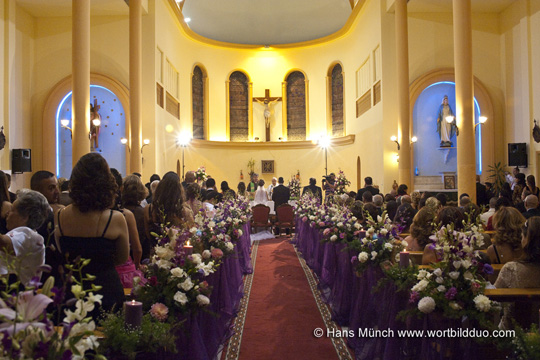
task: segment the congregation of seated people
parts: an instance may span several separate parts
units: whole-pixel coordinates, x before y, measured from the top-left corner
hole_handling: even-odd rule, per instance
[[[254,173],[249,184],[240,181],[235,192],[226,181],[221,181],[219,190],[215,179],[210,177],[205,181],[197,181],[195,172],[189,170],[182,181],[176,172],[169,172],[161,176],[154,174],[145,186],[139,174],[130,174],[124,177],[114,169],[110,169],[105,159],[96,152],[84,156],[77,162],[69,179],[59,179],[49,171],[37,171],[31,178],[31,190],[23,189],[11,197],[7,175],[0,171],[0,251],[5,255],[19,258],[25,271],[21,276],[22,282],[29,282],[35,275],[39,276],[44,263],[50,265],[55,278],[60,280],[59,267],[78,257],[92,260],[84,271],[97,277],[94,284],[102,286],[103,308],[110,309],[124,302],[123,288],[132,288],[135,277],[145,280],[141,271],[152,254],[156,241],[151,233],[159,233],[163,223],[186,227],[192,226],[196,215],[212,216],[216,204],[230,198],[252,199],[252,205],[273,201],[278,206],[289,201],[291,194],[282,177],[274,178],[270,187]],[[481,229],[487,231],[485,250],[491,264],[505,264],[495,283],[495,287],[540,287],[540,277],[536,275],[540,268],[540,229],[539,190],[532,175],[525,177],[519,172],[495,194],[491,185],[486,186],[477,181],[477,204],[473,203],[469,195],[461,194],[457,202],[451,203],[445,193],[432,194],[416,192],[408,193],[407,185],[395,185],[390,193],[383,195],[370,177],[366,177],[364,187],[355,192],[335,196],[332,176],[319,187],[313,177],[303,190],[323,202],[338,201],[344,206],[348,206],[359,222],[365,223],[369,217],[376,219],[385,213],[408,245],[406,250],[423,252],[422,264],[431,264],[440,260],[432,247],[431,235],[442,226],[453,224],[455,230],[461,230],[465,221],[476,222]],[[9,273],[3,262],[0,266],[0,275]]]

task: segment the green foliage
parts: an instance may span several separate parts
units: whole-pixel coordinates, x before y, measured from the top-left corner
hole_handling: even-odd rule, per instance
[[[530,330],[526,331],[520,327],[516,327],[516,336],[513,342],[514,352],[516,357],[514,358],[521,360],[529,360],[540,359],[540,335],[537,324],[533,324]]]
[[[176,338],[175,333],[176,327],[168,323],[162,323],[154,320],[150,314],[143,315],[142,322],[140,329],[126,328],[123,313],[119,314],[107,314],[100,324],[103,328],[104,338],[102,340],[98,349],[100,353],[110,358],[120,358],[135,359],[137,355],[146,354],[169,354],[178,352],[175,345]]]
[[[490,165],[487,167],[489,167],[488,172],[491,174],[487,177],[493,185],[494,192],[498,194],[502,188],[505,182],[505,169],[506,165],[502,165],[501,162],[497,162],[494,166]]]
[[[377,284],[376,289],[381,289],[389,283],[393,283],[396,287],[398,291],[409,291],[412,286],[417,282],[417,277],[419,269],[417,265],[414,265],[403,268],[398,264],[394,264],[394,265],[384,270],[386,276],[381,279]]]

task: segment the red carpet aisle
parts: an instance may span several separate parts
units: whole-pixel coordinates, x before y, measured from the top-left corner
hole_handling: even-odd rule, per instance
[[[330,315],[322,301],[318,306],[296,253],[288,237],[254,243],[252,254],[254,274],[246,279],[246,304],[242,304],[235,326],[236,335],[232,338],[225,356],[227,360],[238,359],[350,359],[349,354],[342,339],[316,338],[313,334],[315,328],[336,327],[329,321]],[[326,325],[321,315],[321,311],[326,319]],[[312,277],[310,281],[315,286]]]

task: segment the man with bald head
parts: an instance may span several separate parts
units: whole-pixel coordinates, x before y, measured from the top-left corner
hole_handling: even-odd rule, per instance
[[[528,195],[525,199],[524,203],[526,210],[526,211],[522,213],[525,218],[527,219],[533,216],[540,216],[540,210],[538,209],[538,205],[539,201],[536,195]]]

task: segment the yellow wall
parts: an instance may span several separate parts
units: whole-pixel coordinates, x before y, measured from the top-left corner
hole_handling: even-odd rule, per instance
[[[355,190],[363,184],[356,184],[356,157],[361,156],[361,177],[370,176],[387,193],[397,176],[396,147],[388,138],[397,131],[397,114],[394,104],[396,67],[394,35],[394,14],[388,11],[385,1],[367,0],[349,32],[330,42],[296,48],[244,49],[209,45],[189,38],[183,31],[167,0],[150,0],[147,14],[143,16],[143,138],[150,138],[151,144],[144,149],[143,179],[147,179],[152,174],[175,170],[181,151],[175,144],[175,136],[182,131],[191,132],[191,74],[194,64],[201,63],[209,76],[209,139],[224,140],[226,135],[226,80],[232,71],[240,69],[246,72],[253,83],[253,96],[263,96],[267,87],[273,96],[281,96],[282,81],[291,70],[301,69],[309,82],[309,135],[313,139],[326,132],[326,76],[329,66],[340,60],[344,73],[346,134],[356,134],[355,144],[333,148],[329,152],[329,171],[337,172],[341,167],[353,183],[351,189]],[[15,0],[6,0],[0,6],[0,35],[9,42],[0,49],[1,79],[4,85],[0,90],[3,101],[1,121],[6,128],[9,148],[32,147],[34,171],[40,169],[42,162],[40,155],[43,108],[51,89],[71,72],[71,17],[33,18],[17,6]],[[496,159],[506,163],[506,142],[532,142],[530,131],[533,117],[538,117],[540,73],[533,60],[539,57],[540,5],[536,2],[517,2],[501,14],[473,14],[473,67],[475,76],[484,84],[493,102],[495,131]],[[188,148],[185,155],[187,170],[203,166],[219,181],[227,180],[233,188],[238,181],[241,168],[247,176],[247,161],[252,158],[256,160],[256,171],[260,171],[260,160],[276,160],[276,176],[288,177],[300,170],[304,185],[311,176],[319,180],[324,171],[324,156],[320,149],[283,150],[276,146],[276,150],[219,150],[207,148]],[[452,14],[409,14],[410,82],[430,71],[453,66]],[[128,16],[93,16],[91,20],[91,71],[112,77],[129,87]],[[379,44],[382,52],[382,102],[357,119],[355,115],[356,87],[356,70]],[[155,104],[155,49],[157,45],[179,72],[180,121]],[[262,107],[254,105],[254,135],[263,138]],[[3,149],[0,153],[0,163],[3,168],[10,168],[9,152]],[[28,186],[29,175],[14,177],[16,188]],[[274,138],[280,134],[281,124],[274,124],[271,132]],[[279,102],[275,107],[275,119],[281,119],[281,106]],[[533,144],[530,159],[531,166],[535,166],[533,152],[540,148]],[[172,126],[173,132],[164,131],[167,125]],[[262,177],[269,181],[272,175]]]
[[[175,133],[183,131],[191,132],[191,72],[195,63],[200,63],[206,68],[209,79],[209,136],[210,140],[226,140],[226,80],[232,71],[240,69],[246,72],[253,83],[253,96],[264,96],[264,89],[269,88],[272,96],[281,96],[282,82],[291,70],[298,69],[304,72],[309,83],[309,139],[316,139],[326,132],[326,75],[329,67],[336,59],[342,62],[345,75],[345,102],[346,134],[357,134],[355,144],[328,150],[329,172],[336,172],[341,168],[354,183],[350,190],[356,190],[356,156],[362,155],[363,173],[372,175],[377,184],[384,185],[383,152],[381,146],[382,104],[377,105],[357,120],[355,115],[356,87],[355,72],[380,42],[380,6],[378,1],[368,1],[357,20],[353,31],[345,36],[329,43],[299,48],[283,49],[240,49],[211,46],[192,40],[179,31],[180,27],[169,8],[168,1],[156,0],[156,45],[163,50],[180,74],[181,121],[177,120],[158,107],[156,114],[156,168],[159,173],[176,169],[176,162],[180,157],[180,150],[174,146]],[[227,180],[231,184],[238,183],[240,170],[247,174],[247,163],[251,157],[256,160],[256,171],[260,172],[260,160],[276,160],[276,174],[263,177],[268,181],[273,176],[289,177],[299,169],[305,186],[309,177],[320,179],[324,172],[324,156],[322,150],[255,150],[245,154],[240,151],[205,149],[186,150],[186,169],[195,169],[200,166],[206,166],[208,170],[218,181]],[[254,136],[264,139],[262,113],[258,107],[254,107]],[[162,130],[168,125],[173,125],[175,132],[168,134]],[[279,118],[281,104],[277,104],[275,118]],[[274,129],[272,136],[280,129]],[[171,34],[165,37],[158,34]]]
[[[538,177],[539,165],[536,161],[536,152],[540,151],[540,146],[532,139],[532,131],[534,124],[533,119],[540,119],[540,72],[538,68],[538,59],[540,55],[540,4],[536,1],[522,1],[515,3],[503,12],[501,19],[501,35],[502,72],[503,76],[502,91],[507,100],[504,109],[506,120],[504,128],[505,143],[519,143],[524,142],[528,144],[528,154],[529,168],[521,171],[527,174],[532,174]],[[507,159],[505,145],[505,164]]]

